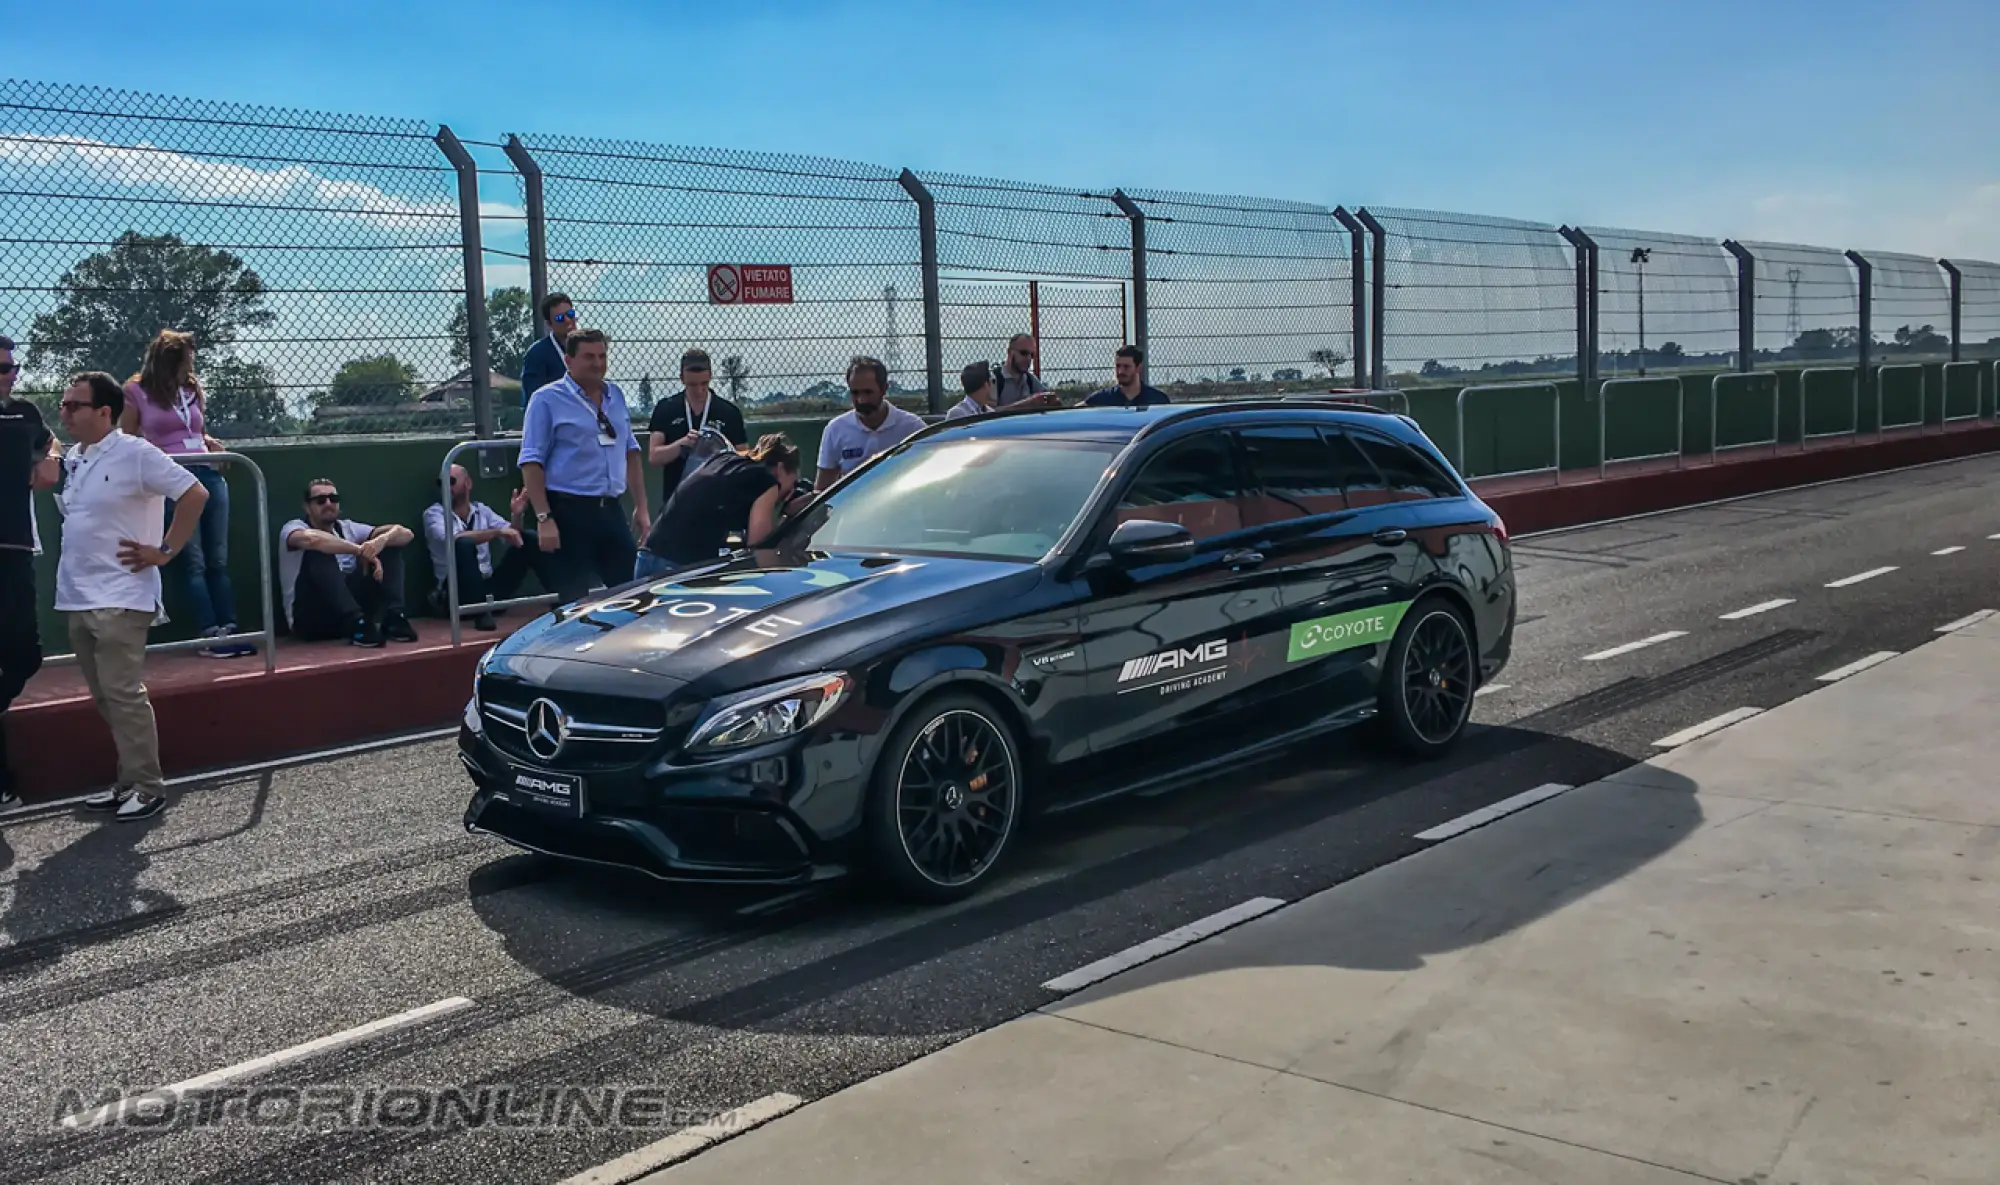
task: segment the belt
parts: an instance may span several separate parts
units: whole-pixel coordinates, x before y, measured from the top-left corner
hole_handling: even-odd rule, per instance
[[[558,502],[595,507],[617,507],[620,503],[620,497],[607,495],[580,495],[551,490],[546,492],[552,506]]]

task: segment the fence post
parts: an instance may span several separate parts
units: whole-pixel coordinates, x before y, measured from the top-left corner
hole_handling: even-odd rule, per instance
[[[1872,350],[1872,264],[1855,250],[1848,250],[1843,254],[1856,267],[1858,275],[1858,338],[1857,382],[1866,383]],[[1883,433],[1878,413],[1878,437]]]
[[[1141,370],[1141,381],[1145,382],[1150,371],[1151,359],[1147,350],[1148,324],[1146,216],[1137,204],[1119,188],[1112,193],[1111,200],[1130,222],[1134,343],[1145,358]]]
[[[1749,373],[1754,369],[1755,335],[1755,258],[1749,250],[1734,240],[1724,240],[1721,246],[1737,260],[1738,344],[1738,372]]]
[[[1591,298],[1594,278],[1595,241],[1580,228],[1564,226],[1558,231],[1576,250],[1576,278],[1575,303],[1577,323],[1577,364],[1581,398],[1590,399],[1591,364],[1594,360],[1590,349],[1595,325],[1595,309]]]
[[[491,384],[489,333],[483,265],[478,170],[475,162],[449,127],[441,124],[435,140],[457,173],[468,324],[468,348],[475,434],[484,439],[496,434]]]
[[[1950,361],[1954,363],[1961,361],[1962,308],[1962,275],[1959,268],[1948,259],[1939,259],[1939,265],[1949,276],[1949,291]]]
[[[544,191],[542,171],[518,136],[510,135],[504,151],[524,180],[524,188],[532,313],[538,337],[548,334],[550,328],[542,318],[542,304],[549,291],[544,213]]]
[[[918,207],[926,354],[926,377],[929,409],[932,414],[941,414],[944,409],[941,308],[936,212],[934,198],[915,173],[906,168],[900,174],[898,181]]]
[[[1364,206],[1356,212],[1356,217],[1370,233],[1372,240],[1372,296],[1369,320],[1371,341],[1372,389],[1385,390],[1386,231]]]
[[[1351,338],[1354,355],[1354,381],[1357,388],[1367,382],[1370,356],[1367,339],[1367,306],[1365,228],[1343,205],[1333,209],[1333,217],[1350,232],[1351,252]]]

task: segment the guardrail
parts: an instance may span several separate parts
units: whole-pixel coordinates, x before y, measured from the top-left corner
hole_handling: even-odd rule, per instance
[[[1561,452],[1560,407],[1560,390],[1554,382],[1544,382],[1478,385],[1462,388],[1457,396],[1456,409],[1460,476],[1469,482],[1474,477],[1468,470],[1466,457],[1465,400],[1470,394],[1536,390],[1545,391],[1551,396],[1554,413],[1554,431],[1552,463],[1549,467],[1505,472],[1478,476],[1485,479],[1554,473],[1555,484],[1560,485]]]
[[[1715,461],[1719,452],[1745,448],[1769,446],[1776,450],[1780,437],[1780,381],[1774,372],[1752,371],[1717,374],[1711,382],[1710,430],[1711,434],[1711,464]],[[1768,439],[1734,443],[1725,447],[1720,444],[1719,389],[1724,380],[1748,381],[1754,379],[1769,380],[1771,402],[1771,433]]]
[[[447,612],[450,624],[451,644],[456,647],[462,644],[462,618],[469,610],[459,602],[458,564],[455,544],[459,529],[457,517],[451,511],[451,470],[458,457],[465,453],[497,448],[512,449],[517,457],[522,442],[519,437],[508,439],[485,439],[460,442],[448,450],[441,464],[439,485],[440,503],[445,509],[448,538],[446,561]],[[554,592],[535,596],[514,598],[502,601],[489,600],[468,608],[474,615],[505,608],[556,603],[558,599]]]
[[[1643,378],[1612,378],[1601,383],[1598,398],[1600,481],[1605,478],[1609,464],[1661,459],[1671,456],[1676,460],[1676,468],[1680,467],[1684,445],[1685,387],[1679,379]],[[1676,448],[1670,453],[1664,452],[1626,457],[1610,458],[1608,450],[1608,423],[1611,396],[1615,389],[1645,385],[1658,386],[1671,381],[1675,389],[1676,405]]]
[[[1928,405],[1927,368],[1920,362],[1880,366],[1876,369],[1875,382],[1877,401],[1877,435],[1879,440],[1890,428],[1899,429],[1913,427],[1921,429],[1926,425]],[[1917,373],[1919,384],[1919,415],[1917,420],[1887,424],[1884,413],[1884,378],[1891,371],[1902,373],[1913,371]]]
[[[175,642],[151,643],[144,648],[147,653],[201,650],[231,643],[246,642],[257,644],[263,655],[266,674],[275,672],[275,618],[273,606],[273,576],[269,522],[270,501],[265,476],[256,462],[243,454],[227,451],[198,454],[173,454],[172,459],[184,465],[238,463],[247,468],[255,482],[257,494],[255,499],[259,548],[259,567],[263,628],[259,631],[238,633],[219,637],[204,637]],[[70,653],[44,657],[42,665],[46,667],[74,665],[79,661],[77,655]]]
[[[1941,385],[1943,389],[1941,423],[1945,424],[1985,418],[1984,397],[1981,387],[1982,379],[1982,363],[1975,361],[1944,362],[1941,374]],[[1951,410],[1952,378],[1954,374],[1970,374],[1973,381],[1973,409],[1970,415],[1952,416]],[[2000,379],[2000,361],[1995,366],[1996,379]]]
[[[1808,440],[1839,436],[1859,436],[1859,393],[1860,379],[1855,367],[1839,368],[1808,368],[1800,372],[1800,436],[1801,452],[1805,449]],[[1849,380],[1852,396],[1852,407],[1850,425],[1847,429],[1835,432],[1811,433],[1807,431],[1807,410],[1808,385],[1814,375],[1843,375]]]

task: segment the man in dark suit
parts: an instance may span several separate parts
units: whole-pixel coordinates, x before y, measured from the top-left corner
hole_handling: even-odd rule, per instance
[[[578,322],[578,315],[570,299],[564,293],[549,293],[542,301],[540,314],[549,331],[547,335],[533,343],[524,356],[521,374],[523,406],[524,410],[536,391],[568,376],[563,344]]]

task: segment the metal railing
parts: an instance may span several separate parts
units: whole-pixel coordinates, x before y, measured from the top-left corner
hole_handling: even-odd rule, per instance
[[[1985,415],[1982,382],[1982,363],[1975,361],[1944,362],[1941,373],[1942,399],[1941,424],[1983,419]],[[1955,416],[1951,414],[1952,378],[1954,374],[1969,374],[1972,380],[1973,408],[1971,414]],[[2000,375],[2000,363],[1996,363],[1996,373]]]
[[[269,500],[267,483],[261,468],[247,456],[233,452],[213,452],[201,454],[175,454],[172,459],[184,465],[199,464],[219,465],[224,462],[240,463],[250,471],[256,486],[257,537],[259,542],[259,567],[263,628],[257,631],[191,639],[175,642],[151,643],[144,648],[147,654],[207,649],[232,643],[249,642],[257,644],[264,657],[265,673],[275,672],[275,619],[273,605],[273,577],[269,520]],[[71,653],[45,657],[42,665],[46,667],[74,665],[79,661],[77,655]]]
[[[1921,430],[1927,424],[1928,398],[1928,379],[1926,366],[1915,363],[1878,366],[1875,375],[1875,390],[1877,398],[1877,435],[1879,440],[1888,430],[1915,427]],[[1884,378],[1891,371],[1901,373],[1916,372],[1919,384],[1919,414],[1917,420],[1887,424],[1884,412]]]
[[[1836,368],[1809,368],[1800,372],[1800,418],[1801,452],[1805,447],[1807,441],[1838,436],[1859,436],[1859,396],[1860,378],[1854,367]],[[1814,375],[1841,375],[1849,380],[1852,397],[1852,408],[1849,428],[1834,432],[1812,433],[1808,431],[1808,387]]]
[[[1548,467],[1479,475],[1483,479],[1537,475],[1543,473],[1553,473],[1556,485],[1560,484],[1561,453],[1560,408],[1560,390],[1554,382],[1530,382],[1524,383],[1476,385],[1461,388],[1456,401],[1456,414],[1460,476],[1469,481],[1475,477],[1468,470],[1465,422],[1465,405],[1467,397],[1472,394],[1523,391],[1546,391],[1552,399],[1554,422],[1552,465]]]
[[[499,600],[487,600],[470,607],[460,605],[456,538],[459,533],[457,516],[452,512],[451,470],[458,457],[465,453],[493,449],[512,449],[517,456],[522,443],[520,438],[463,441],[454,445],[447,451],[441,464],[439,485],[440,503],[444,508],[447,525],[447,546],[444,566],[447,592],[447,611],[452,645],[456,647],[462,644],[462,619],[468,612],[477,615],[513,607],[556,603],[559,598],[553,593]]]
[[[1720,452],[1745,448],[1769,446],[1775,450],[1779,443],[1780,433],[1780,384],[1776,373],[1765,371],[1718,373],[1711,382],[1711,396],[1710,419],[1711,441],[1710,459],[1712,464]],[[1747,381],[1753,379],[1767,380],[1770,388],[1771,408],[1771,432],[1769,438],[1735,443],[1726,446],[1720,445],[1719,390],[1725,380]]]
[[[1616,378],[1604,381],[1600,387],[1598,400],[1600,480],[1605,477],[1609,464],[1615,461],[1619,463],[1663,459],[1670,456],[1674,458],[1678,469],[1684,447],[1685,387],[1678,379],[1636,378]],[[1649,385],[1658,386],[1671,381],[1675,389],[1676,405],[1675,429],[1676,433],[1676,446],[1673,451],[1614,458],[1610,457],[1608,449],[1608,423],[1611,394],[1617,389]]]

